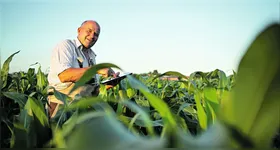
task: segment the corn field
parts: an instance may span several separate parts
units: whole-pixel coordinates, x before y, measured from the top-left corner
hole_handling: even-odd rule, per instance
[[[280,82],[280,24],[272,24],[257,35],[240,60],[237,71],[228,76],[221,70],[217,69],[210,72],[195,71],[188,77],[176,71],[169,71],[164,73],[136,74],[130,75],[113,88],[108,90],[101,83],[99,95],[77,99],[70,101],[68,96],[55,90],[54,95],[65,103],[60,107],[56,116],[50,119],[45,109],[49,88],[46,74],[41,71],[41,67],[39,64],[36,73],[34,68],[29,68],[28,72],[21,72],[9,73],[9,65],[20,51],[14,52],[1,66],[0,94],[1,100],[1,148],[63,148],[86,149],[147,149],[170,148],[186,148],[190,149],[201,148],[279,148],[280,138],[279,132]],[[109,63],[102,63],[91,67],[81,79],[76,83],[74,88],[84,85],[90,79],[92,74],[96,74],[98,69],[110,67],[122,70],[118,65]],[[176,76],[179,80],[162,80],[166,76]]]

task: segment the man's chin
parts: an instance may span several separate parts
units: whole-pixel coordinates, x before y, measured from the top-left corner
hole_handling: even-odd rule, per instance
[[[86,49],[91,48],[87,45],[83,45],[85,49],[86,47]]]
[[[95,42],[91,44],[90,43],[89,48],[93,46],[94,46]]]
[[[84,44],[84,47],[88,49],[89,48],[90,48],[95,44]]]

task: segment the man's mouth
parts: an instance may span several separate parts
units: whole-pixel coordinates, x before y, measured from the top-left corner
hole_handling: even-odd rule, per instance
[[[94,40],[89,39],[85,39],[89,42],[92,42]]]

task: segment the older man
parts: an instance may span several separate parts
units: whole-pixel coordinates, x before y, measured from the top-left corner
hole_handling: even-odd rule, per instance
[[[64,40],[59,43],[55,47],[52,52],[51,59],[50,71],[48,77],[49,86],[53,87],[57,90],[63,93],[67,94],[73,87],[75,82],[79,80],[81,77],[91,66],[96,64],[96,54],[92,51],[91,47],[97,42],[100,32],[100,25],[96,21],[92,20],[88,20],[83,22],[77,30],[78,35],[76,39],[68,40]],[[77,94],[81,96],[89,96],[96,91],[97,86],[91,86],[87,85],[80,88],[73,92],[69,97],[74,98]],[[50,104],[50,107],[47,106],[50,117],[54,117],[58,109],[58,106],[64,102],[56,99],[54,95],[49,95],[48,100]],[[98,70],[98,74],[105,76],[118,76],[109,68]],[[92,75],[96,83],[98,79],[98,75]],[[113,85],[106,85],[108,90]]]

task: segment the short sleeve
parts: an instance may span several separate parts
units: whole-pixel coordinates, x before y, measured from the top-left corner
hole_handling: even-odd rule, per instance
[[[57,45],[53,50],[51,61],[51,67],[56,74],[57,75],[64,71],[65,70],[72,67],[73,65],[74,55],[74,51],[75,47],[71,46],[67,41],[63,41]]]

